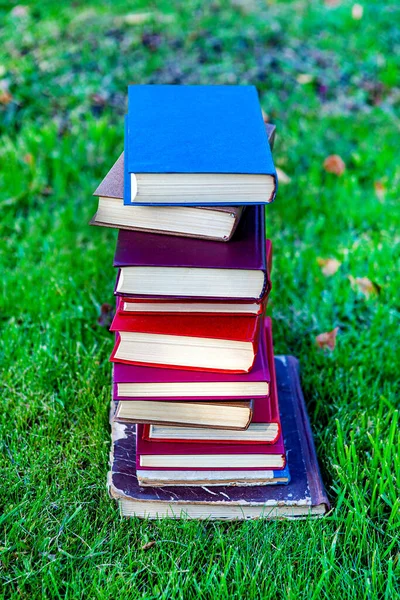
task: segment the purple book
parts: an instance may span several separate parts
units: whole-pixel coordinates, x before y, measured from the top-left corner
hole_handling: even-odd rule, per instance
[[[114,266],[120,268],[115,293],[124,296],[160,296],[210,298],[248,300],[261,300],[269,288],[266,241],[265,236],[265,215],[263,206],[252,206],[247,208],[235,234],[231,241],[227,244],[206,240],[188,239],[183,243],[180,238],[125,230],[120,230],[114,259]],[[216,274],[213,270],[223,270]],[[148,281],[143,281],[146,274]],[[164,279],[168,280],[166,286]]]
[[[228,486],[213,486],[210,490],[206,486],[168,487],[139,487],[136,475],[136,427],[124,424],[115,424],[113,432],[113,443],[111,455],[111,470],[109,474],[109,490],[112,497],[118,500],[123,515],[152,518],[166,517],[229,520],[240,520],[256,518],[294,518],[317,517],[323,515],[331,508],[322,482],[306,408],[300,385],[298,360],[290,356],[279,356],[275,359],[282,426],[285,445],[287,452],[287,462],[291,479],[288,485]]]
[[[165,401],[194,400],[204,401],[211,400],[215,401],[236,399],[265,398],[269,395],[270,372],[268,366],[265,336],[261,334],[259,348],[252,371],[245,373],[221,373],[139,366],[120,363],[113,363],[113,400],[152,400]],[[195,390],[205,384],[214,384],[214,394],[204,395],[196,395],[195,391],[189,394],[184,390]],[[167,395],[165,384],[174,384],[175,394]],[[223,391],[225,382],[231,393],[227,394]],[[151,396],[151,391],[147,392],[147,388],[155,393],[159,387],[160,391],[155,396]],[[235,395],[231,384],[235,384],[237,391]],[[216,384],[218,385],[219,392],[216,396]],[[135,397],[131,393],[135,391]]]

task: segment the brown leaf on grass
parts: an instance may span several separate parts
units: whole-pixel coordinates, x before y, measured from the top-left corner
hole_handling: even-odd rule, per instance
[[[279,183],[284,184],[289,184],[291,181],[291,177],[288,176],[283,170],[278,167],[276,167],[276,171],[278,176]]]
[[[11,94],[8,90],[2,90],[4,91],[0,91],[0,104],[4,105],[8,105],[12,100],[13,98]]]
[[[336,344],[336,340],[337,334],[339,330],[339,327],[335,327],[332,331],[322,333],[315,337],[315,341],[317,345],[320,349],[325,349],[334,350]]]
[[[336,259],[332,258],[323,259],[323,258],[318,257],[317,260],[318,265],[320,266],[323,274],[324,275],[328,277],[333,275],[337,272],[340,267],[342,263]]]
[[[156,541],[149,541],[149,542],[145,544],[140,548],[143,550],[147,550],[153,547],[156,543]]]
[[[374,183],[374,187],[376,195],[377,196],[379,201],[382,202],[384,201],[386,192],[386,188],[384,184],[380,181],[375,181]]]
[[[34,158],[32,154],[30,153],[26,153],[23,157],[23,163],[24,161],[27,165],[32,166],[34,162]]]
[[[354,277],[350,275],[348,276],[352,289],[355,291],[360,291],[368,300],[372,296],[377,296],[380,292],[380,286],[366,277],[358,277],[354,278]]]
[[[109,328],[111,324],[112,320],[114,316],[114,307],[107,303],[105,303],[101,305],[100,311],[100,315],[98,318],[98,324],[103,327]]]
[[[326,171],[334,174],[338,176],[341,176],[345,170],[346,166],[342,158],[338,155],[329,155],[324,161],[323,166]]]

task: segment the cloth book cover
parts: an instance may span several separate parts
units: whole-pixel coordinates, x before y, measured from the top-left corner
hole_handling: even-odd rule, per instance
[[[116,354],[121,342],[120,332],[131,332],[169,336],[186,337],[204,339],[211,339],[230,340],[240,342],[251,342],[254,356],[253,363],[258,350],[258,340],[262,320],[262,316],[232,316],[178,315],[145,314],[139,315],[123,315],[116,313],[109,330],[117,332],[115,345],[110,358],[111,362],[125,362],[129,364],[142,364],[150,367],[150,363],[144,363],[117,358]],[[181,368],[171,364],[161,364],[151,363],[155,366],[166,368]],[[209,370],[223,371],[223,369],[216,368]],[[190,369],[199,368],[194,366]]]
[[[144,424],[137,424],[136,445],[136,464],[137,468],[141,468],[141,457],[146,455],[157,456],[178,456],[231,455],[275,455],[279,456],[279,462],[282,462],[282,469],[286,464],[283,437],[279,436],[278,440],[273,444],[262,442],[257,444],[239,443],[235,443],[225,444],[222,450],[220,442],[211,443],[195,442],[191,443],[187,442],[167,442],[148,440],[145,437]],[[147,467],[148,470],[182,471],[187,470],[193,470],[193,466],[183,467],[156,466],[154,467]],[[206,471],[237,470],[236,466],[228,467],[222,467],[217,465],[212,467],[195,467],[200,471]],[[246,466],[247,467],[240,467],[244,470],[259,470],[260,467]]]
[[[182,173],[271,175],[275,180],[274,191],[264,202],[272,202],[276,193],[277,178],[256,88],[252,86],[184,86],[162,85],[137,85],[128,87],[128,112],[125,123],[125,175],[124,204],[139,204],[139,198],[132,200],[130,178],[130,173]]]
[[[130,267],[183,267],[209,269],[258,270],[264,272],[264,285],[261,293],[257,298],[247,297],[240,300],[253,300],[262,301],[270,288],[270,283],[268,275],[268,258],[271,252],[271,242],[265,239],[265,220],[264,207],[260,206],[247,207],[234,236],[230,242],[226,244],[212,241],[187,238],[184,243],[177,237],[121,230],[119,232],[114,260],[114,266],[119,268]],[[121,294],[116,291],[116,295],[135,296],[130,294]],[[233,301],[232,297],[218,300]]]
[[[181,369],[168,369],[120,363],[113,363],[113,399],[123,401],[147,400],[168,401],[185,401],[189,400],[194,401],[216,400],[215,396],[193,396],[165,397],[161,396],[149,397],[128,397],[121,394],[119,390],[120,384],[138,383],[142,384],[165,383],[195,383],[204,381],[213,383],[226,382],[270,382],[271,378],[266,352],[265,335],[260,335],[259,349],[253,367],[250,372],[241,374],[233,373],[222,373]],[[253,396],[239,396],[234,399],[266,398],[268,394]],[[231,400],[231,397],[221,396],[217,400]],[[271,319],[266,319],[267,326]]]
[[[166,517],[178,518],[184,517],[220,519],[279,518],[303,518],[309,516],[321,516],[331,508],[324,488],[319,469],[312,434],[300,385],[298,360],[290,356],[276,356],[275,361],[282,427],[291,479],[288,486],[215,486],[210,490],[203,486],[179,487],[139,487],[136,475],[136,430],[134,425],[114,423],[112,448],[110,457],[111,465],[108,480],[110,495],[119,501],[122,513],[127,516],[133,516],[153,518]]]
[[[146,306],[150,301],[154,304],[159,304],[159,308],[158,312],[173,314],[178,311],[173,310],[174,303],[178,305],[185,304],[186,312],[193,314],[203,314],[207,310],[207,315],[218,314],[228,314],[232,315],[237,314],[243,315],[243,311],[235,313],[232,306],[243,305],[243,300],[234,303],[215,299],[211,304],[208,300],[196,299],[178,299],[162,297],[154,298],[117,296],[116,307],[116,312],[120,314],[132,314],[133,311],[125,309],[125,305],[131,304],[135,304],[135,314],[147,314]],[[256,302],[254,302],[255,310],[254,315],[265,314],[268,296],[272,288],[271,280],[272,262],[273,253],[271,241],[267,239],[265,243],[266,265],[267,265],[266,274],[266,284],[264,297]],[[207,307],[209,304],[220,306],[218,312],[208,312]],[[156,313],[153,307],[152,314]],[[227,312],[223,313],[224,307]],[[166,311],[165,306],[169,307]]]
[[[105,177],[93,193],[93,196],[114,198],[122,200],[124,191],[124,153],[123,151],[119,157]],[[232,211],[237,213],[240,215],[242,211],[242,207],[217,206],[213,207],[207,206],[202,207],[203,210],[214,210],[227,212]],[[276,128],[273,124],[266,123],[265,126],[271,150],[273,148],[275,137]],[[200,207],[194,206],[190,208],[196,210]]]
[[[270,396],[263,398],[258,398],[253,402],[252,409],[251,423],[276,423],[278,426],[276,437],[267,443],[274,444],[281,434],[281,426],[279,413],[278,398],[273,347],[272,326],[271,320],[269,317],[264,320],[265,324],[264,329],[266,334],[260,336],[260,345],[259,354],[265,354],[261,359],[265,365],[271,365],[270,386]],[[143,435],[144,439],[149,440],[149,426],[144,424]],[[186,439],[184,443],[194,443],[200,440],[192,439]],[[245,444],[259,443],[259,441],[253,441],[251,442],[240,442]],[[217,443],[223,444],[232,442],[222,440]],[[207,440],[202,440],[202,443],[212,443]],[[154,439],[155,444],[161,441]],[[170,440],[161,440],[165,442]]]

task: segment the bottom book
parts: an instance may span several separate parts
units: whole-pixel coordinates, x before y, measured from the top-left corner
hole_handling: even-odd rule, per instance
[[[290,356],[277,356],[275,360],[281,421],[287,455],[287,464],[291,479],[287,485],[279,485],[282,481],[274,481],[279,471],[264,471],[264,485],[255,485],[251,481],[244,486],[238,476],[237,485],[198,486],[194,485],[196,474],[192,475],[193,479],[184,486],[141,487],[137,479],[135,449],[135,427],[128,424],[115,423],[111,455],[111,468],[108,481],[110,495],[118,500],[122,515],[153,519],[163,517],[226,520],[241,520],[259,518],[271,519],[282,518],[293,519],[322,516],[330,509],[329,502],[321,479],[310,426],[300,385],[298,360]],[[221,474],[227,483],[227,475],[233,478],[233,472]],[[280,471],[280,477],[288,474]]]

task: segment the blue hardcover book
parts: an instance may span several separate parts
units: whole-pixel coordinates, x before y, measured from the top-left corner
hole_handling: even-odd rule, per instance
[[[256,88],[252,86],[206,86],[136,85],[128,88],[128,112],[125,125],[125,177],[124,204],[149,205],[202,205],[206,206],[260,204],[271,202],[276,194],[277,178]]]

